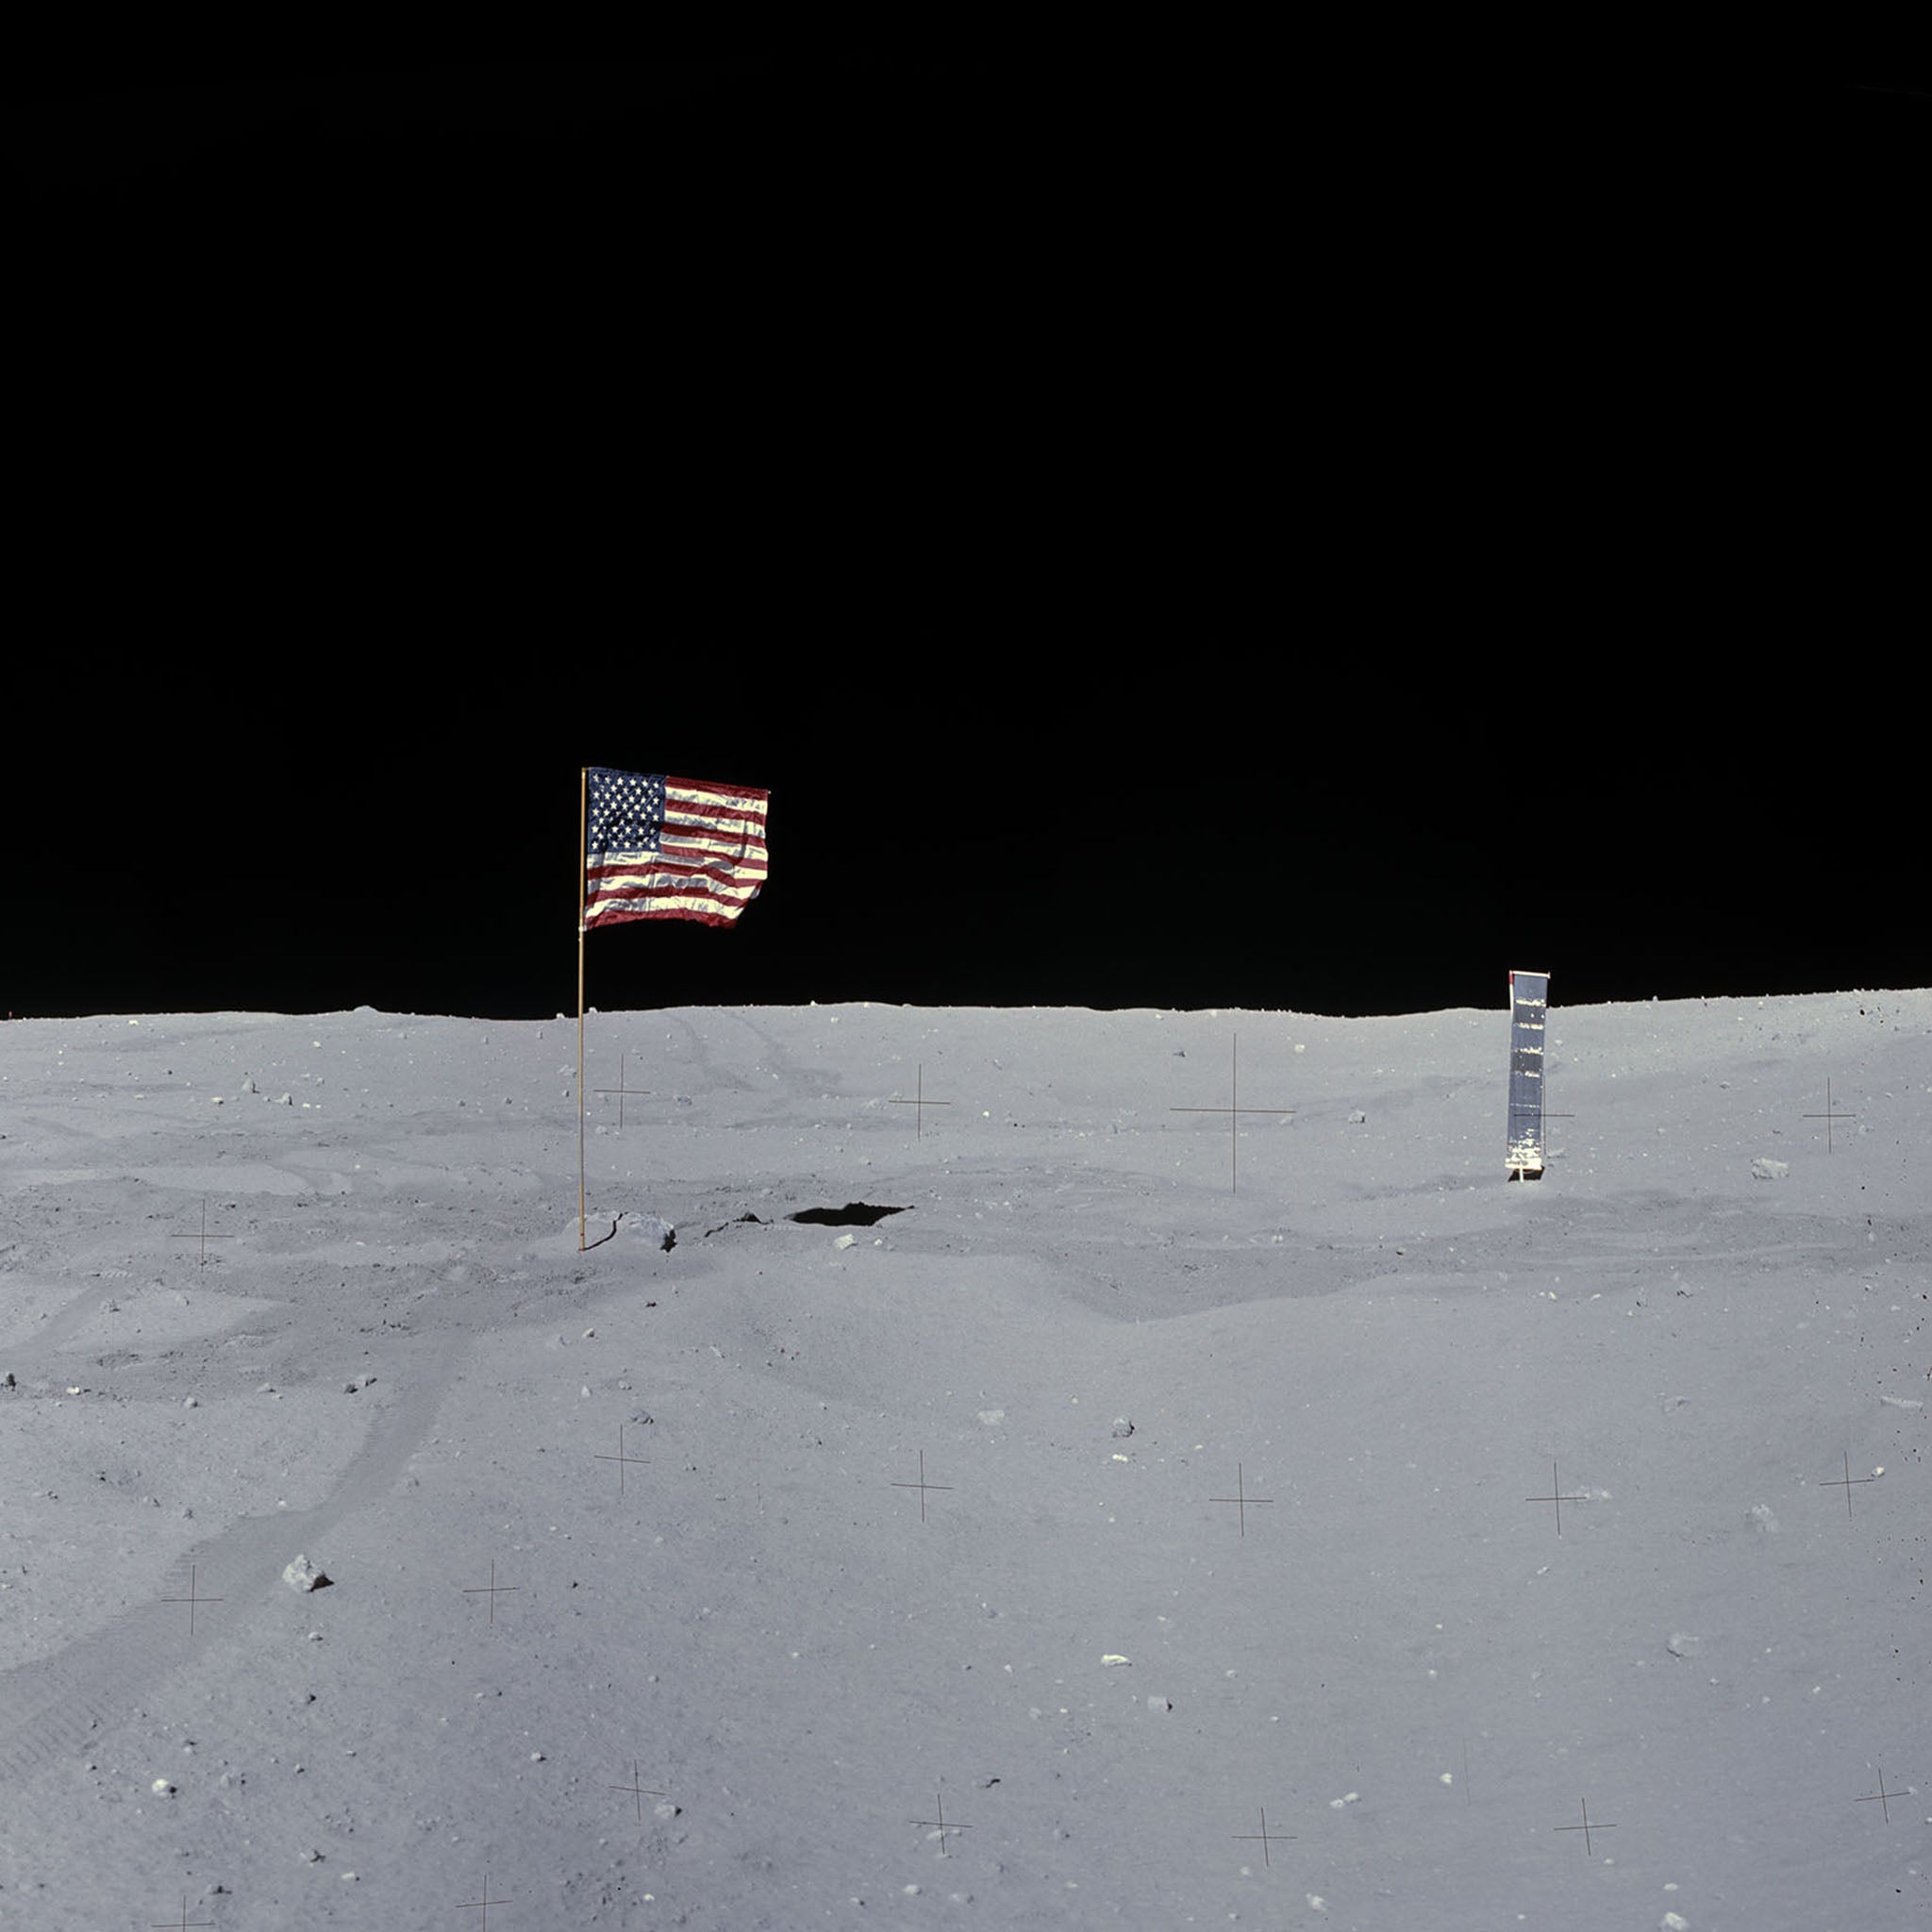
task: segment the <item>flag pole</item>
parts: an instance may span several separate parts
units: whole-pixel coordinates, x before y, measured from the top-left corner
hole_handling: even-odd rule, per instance
[[[579,1100],[579,1174],[580,1253],[585,1251],[586,1242],[584,1091],[583,1085],[584,1040],[584,906],[587,844],[587,768],[580,768],[580,824],[576,865],[579,889],[578,963],[578,1042],[577,1085]]]

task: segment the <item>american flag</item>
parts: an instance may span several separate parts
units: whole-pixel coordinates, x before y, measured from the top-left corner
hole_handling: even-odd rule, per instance
[[[685,919],[713,924],[730,924],[760,890],[769,866],[764,828],[768,792],[751,788],[593,768],[587,771],[584,928],[641,919]]]

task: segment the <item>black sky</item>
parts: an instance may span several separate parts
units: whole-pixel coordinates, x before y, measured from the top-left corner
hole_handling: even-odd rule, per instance
[[[1923,486],[1912,413],[1924,351],[1909,220],[1932,106],[1894,66],[1852,84],[1689,81],[1644,62],[1350,82],[1319,59],[1278,71],[823,55],[758,61],[557,61],[48,74],[10,136],[25,352],[8,721],[5,1008],[16,1013],[351,1007],[539,1016],[575,1002],[576,771],[586,762],[770,787],[772,882],[734,931],[640,924],[591,937],[590,1000],[604,1007],[869,998],[935,1004],[1236,1005],[1357,1013],[1501,1003],[1510,965],[1549,969],[1557,1003],[1924,983]]]

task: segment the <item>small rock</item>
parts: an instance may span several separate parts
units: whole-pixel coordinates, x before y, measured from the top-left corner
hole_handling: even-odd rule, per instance
[[[1788,1162],[1761,1157],[1753,1160],[1751,1169],[1752,1176],[1759,1180],[1781,1180],[1787,1177],[1790,1171]]]
[[[643,1239],[649,1245],[665,1252],[675,1249],[676,1238],[675,1226],[660,1215],[651,1212],[625,1211],[616,1217],[616,1232],[627,1239]]]
[[[1124,1440],[1134,1434],[1134,1425],[1130,1420],[1124,1417],[1117,1417],[1113,1423],[1111,1432],[1113,1439]]]
[[[331,1585],[332,1580],[305,1555],[300,1555],[284,1569],[283,1580],[291,1589],[301,1591],[309,1591]]]
[[[166,1778],[158,1778],[151,1784],[151,1790],[158,1795],[175,1795],[177,1788]]]

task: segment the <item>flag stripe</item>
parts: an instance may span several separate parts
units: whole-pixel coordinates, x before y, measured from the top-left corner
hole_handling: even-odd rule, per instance
[[[597,769],[589,770],[584,910],[585,928],[638,919],[668,918],[728,925],[758,892],[769,871],[764,833],[768,792],[752,788]]]

